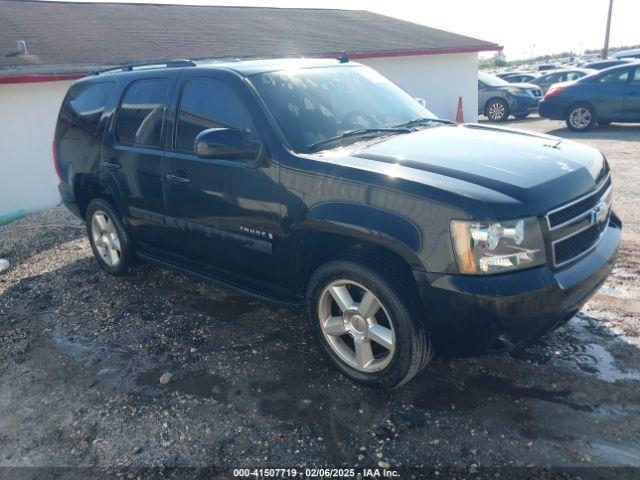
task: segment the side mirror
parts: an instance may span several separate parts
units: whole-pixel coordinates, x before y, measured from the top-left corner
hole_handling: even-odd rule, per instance
[[[427,103],[425,99],[420,97],[414,97],[416,101],[422,105],[422,106],[426,108],[427,107]]]
[[[194,151],[198,157],[208,159],[217,159],[247,161],[254,161],[260,157],[262,153],[262,142],[256,141],[250,143],[245,132],[241,130],[232,128],[213,128],[202,131],[196,136],[194,144]]]

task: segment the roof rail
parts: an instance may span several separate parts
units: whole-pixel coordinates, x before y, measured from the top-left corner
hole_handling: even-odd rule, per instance
[[[91,75],[98,75],[110,72],[127,71],[132,71],[136,69],[142,69],[155,67],[158,68],[174,68],[195,66],[197,65],[194,61],[186,59],[178,59],[164,62],[154,62],[138,63],[126,64],[119,66],[91,72]]]

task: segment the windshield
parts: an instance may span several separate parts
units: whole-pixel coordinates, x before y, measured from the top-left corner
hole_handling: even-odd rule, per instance
[[[356,130],[367,130],[368,135],[376,135],[375,128],[388,129],[398,125],[422,118],[436,118],[433,114],[400,88],[373,70],[367,67],[344,67],[337,67],[287,70],[258,74],[249,78],[274,116],[281,129],[294,149],[298,151],[310,151],[312,146]],[[345,136],[339,139],[341,143],[358,141],[358,136]],[[388,130],[378,132],[382,135],[401,132]]]
[[[492,75],[482,72],[478,72],[478,77],[480,81],[486,85],[494,87],[506,85],[509,85],[509,83],[502,79]]]

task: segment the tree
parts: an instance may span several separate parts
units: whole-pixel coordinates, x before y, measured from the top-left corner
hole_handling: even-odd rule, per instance
[[[507,65],[506,56],[503,51],[497,51],[493,56],[491,59],[491,63],[492,63],[497,67],[503,67]]]

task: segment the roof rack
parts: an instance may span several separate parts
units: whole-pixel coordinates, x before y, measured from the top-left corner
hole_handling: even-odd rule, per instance
[[[157,62],[135,63],[118,66],[92,72],[91,75],[98,75],[110,72],[127,71],[132,71],[136,69],[142,69],[155,67],[156,68],[175,68],[196,66],[197,65],[194,61],[186,59],[177,59],[165,62]]]

